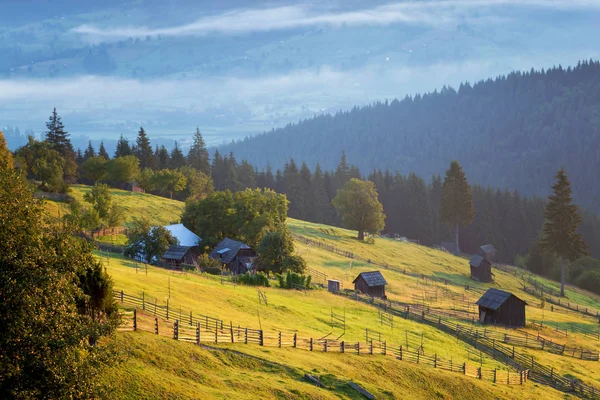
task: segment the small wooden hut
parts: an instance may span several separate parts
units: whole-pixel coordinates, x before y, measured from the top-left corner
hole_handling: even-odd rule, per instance
[[[341,282],[338,280],[329,279],[328,282],[328,291],[332,293],[339,293],[341,289]]]
[[[469,262],[471,274],[471,279],[476,280],[482,282],[491,282],[492,280],[491,263],[486,259],[482,256],[476,255],[471,258]]]
[[[173,268],[177,268],[181,266],[181,264],[187,264],[197,266],[198,264],[197,260],[199,255],[197,248],[192,246],[187,246],[173,245],[162,255],[162,260],[165,265]]]
[[[494,247],[494,246],[490,244],[485,244],[487,245],[480,246],[480,250],[479,251],[480,255],[484,257],[489,263],[492,263],[497,251]]]
[[[525,326],[526,320],[525,306],[528,304],[511,293],[490,287],[476,303],[479,307],[479,319],[481,324],[495,324],[513,327],[520,327]]]
[[[257,254],[254,250],[244,243],[227,238],[226,238],[218,244],[209,255],[212,258],[219,261],[228,269],[235,274],[241,274],[253,271],[254,269],[254,264]]]
[[[385,291],[385,286],[387,283],[384,278],[380,271],[372,271],[370,272],[363,272],[358,275],[353,282],[355,286],[355,290],[362,293],[373,297],[386,298]]]

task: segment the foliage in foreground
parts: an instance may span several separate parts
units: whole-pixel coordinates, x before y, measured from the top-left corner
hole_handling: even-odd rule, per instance
[[[252,274],[248,273],[240,274],[238,277],[239,282],[246,285],[253,286],[261,286],[270,287],[270,283],[268,278],[265,274],[261,273]]]
[[[109,347],[100,338],[116,328],[116,308],[111,296],[112,282],[95,259],[88,243],[74,236],[68,226],[55,226],[44,220],[40,202],[33,198],[33,193],[24,180],[6,163],[0,163],[0,265],[0,398],[85,398],[106,396],[105,388],[98,384],[99,373],[110,357]],[[7,150],[0,147],[0,154]]]
[[[280,288],[285,289],[311,289],[311,275],[303,275],[292,272],[288,272],[285,276],[281,275],[277,275],[278,280]]]

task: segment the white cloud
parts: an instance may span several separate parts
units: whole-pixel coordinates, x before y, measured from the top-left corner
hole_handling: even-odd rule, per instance
[[[193,23],[164,28],[136,27],[132,26],[118,27],[102,27],[94,25],[81,25],[72,30],[90,41],[117,40],[129,37],[161,36],[202,36],[214,34],[238,34],[281,30],[316,26],[369,25],[412,24],[434,26],[441,26],[454,23],[463,18],[468,18],[470,23],[488,23],[502,21],[494,12],[508,6],[542,8],[563,10],[572,9],[593,9],[600,10],[600,1],[594,0],[431,0],[427,1],[410,1],[351,11],[328,11],[305,5],[298,5],[268,8],[240,9],[229,11],[222,14],[199,18]]]

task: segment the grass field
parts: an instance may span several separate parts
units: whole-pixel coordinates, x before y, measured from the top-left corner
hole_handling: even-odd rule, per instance
[[[109,375],[122,397],[134,397],[143,386],[146,398],[162,398],[167,393],[177,393],[176,397],[194,397],[193,392],[209,398],[228,398],[234,393],[239,398],[329,398],[333,392],[316,388],[304,382],[300,373],[316,369],[327,377],[332,376],[330,389],[336,389],[342,397],[353,399],[354,393],[346,391],[337,383],[354,378],[383,397],[438,398],[514,398],[565,397],[554,390],[531,382],[522,387],[497,385],[423,367],[388,359],[340,359],[340,355],[312,353],[289,349],[264,349],[257,346],[228,345],[246,354],[256,356],[261,360],[228,353],[211,351],[142,333],[121,333],[117,336],[126,355],[125,368],[114,368]],[[206,314],[237,325],[263,329],[267,335],[296,332],[301,337],[324,337],[365,343],[365,329],[377,332],[391,345],[423,346],[425,353],[490,369],[507,367],[483,354],[479,360],[475,350],[461,341],[430,326],[396,317],[393,328],[381,324],[375,307],[317,289],[306,292],[281,290],[276,287],[264,288],[269,306],[259,304],[256,288],[222,283],[218,277],[194,273],[183,274],[151,266],[146,268],[118,256],[107,257],[97,253],[115,282],[115,288],[164,305],[168,297],[172,312]],[[388,264],[389,268],[377,267],[364,261],[352,260],[297,241],[296,250],[307,262],[310,267],[342,281],[343,288],[352,288],[352,281],[360,272],[380,269],[388,282],[386,291],[390,299],[412,303],[427,300],[431,307],[443,310],[463,308],[477,318],[474,303],[480,295],[464,289],[465,284],[482,289],[496,287],[513,292],[528,303],[527,312],[528,325],[516,333],[538,335],[538,330],[530,322],[543,320],[558,326],[575,325],[591,329],[598,328],[598,321],[575,313],[550,312],[549,304],[542,310],[540,300],[524,292],[522,279],[495,269],[494,283],[482,284],[469,280],[467,260],[438,250],[390,239],[378,238],[371,244],[358,242],[353,231],[290,219],[288,223],[294,234],[324,242],[380,264]],[[114,190],[120,204],[133,216],[146,215],[155,223],[166,223],[179,219],[183,203],[149,195]],[[585,361],[537,350],[518,348],[520,352],[534,356],[537,361],[554,368],[558,371],[597,385],[600,381],[597,371],[598,362]],[[600,342],[578,334],[564,335],[546,327],[540,332],[544,337],[563,344],[597,350]],[[600,309],[599,299],[575,288],[568,288],[567,295],[572,302]],[[446,279],[448,284],[438,283],[404,274],[403,270]],[[346,329],[339,323],[331,324],[331,311],[346,315]],[[73,196],[80,199],[89,187],[75,186]],[[392,386],[371,371],[385,370]],[[556,287],[557,283],[536,277],[539,282]],[[449,294],[464,296],[462,302],[453,301]],[[124,244],[126,237],[104,238]],[[405,381],[404,375],[413,376],[418,382]],[[47,206],[57,209],[63,205],[49,202]],[[496,331],[515,333],[495,326]],[[277,362],[284,366],[275,366],[268,362]]]

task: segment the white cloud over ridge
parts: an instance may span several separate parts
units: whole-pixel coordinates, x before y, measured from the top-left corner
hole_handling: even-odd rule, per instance
[[[305,5],[298,5],[277,7],[233,10],[217,15],[202,17],[191,23],[167,28],[156,28],[127,26],[117,27],[103,27],[92,25],[80,25],[72,31],[91,41],[103,41],[118,40],[130,37],[158,36],[194,36],[243,34],[320,26],[382,26],[396,24],[439,26],[453,24],[462,19],[468,19],[470,23],[479,23],[484,24],[503,21],[494,13],[508,7],[523,7],[559,10],[600,10],[600,1],[594,0],[430,0],[426,1],[409,1],[350,11],[337,11],[325,10]]]

